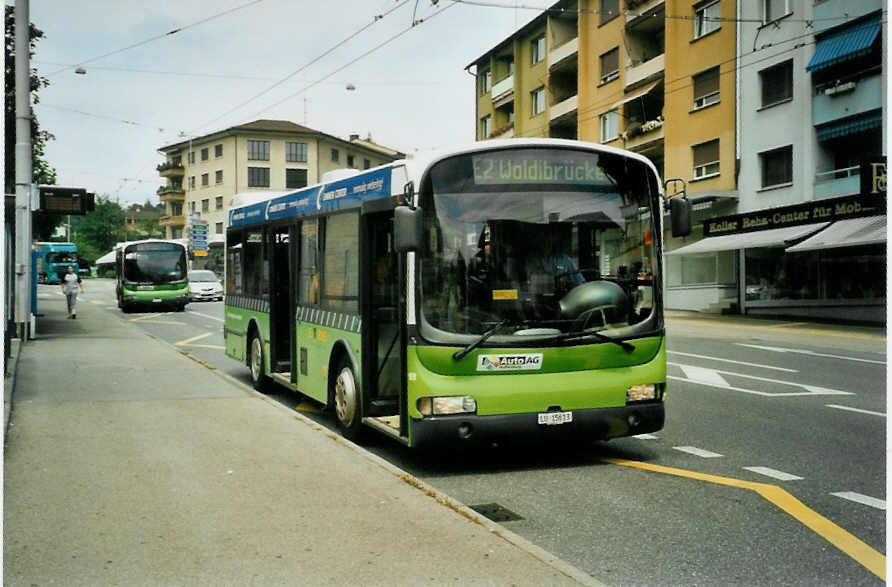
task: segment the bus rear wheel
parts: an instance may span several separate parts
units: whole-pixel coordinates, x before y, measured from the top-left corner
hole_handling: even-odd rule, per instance
[[[337,369],[332,391],[335,412],[340,430],[344,437],[354,442],[359,442],[361,437],[361,418],[360,395],[353,369],[348,360],[342,359]]]
[[[269,379],[264,372],[264,358],[262,341],[259,335],[253,334],[249,347],[249,364],[252,383],[254,389],[265,394],[269,391],[270,383]]]

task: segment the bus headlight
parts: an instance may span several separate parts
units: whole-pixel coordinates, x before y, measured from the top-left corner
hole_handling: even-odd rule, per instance
[[[652,384],[643,384],[635,385],[627,389],[626,398],[626,403],[657,400],[661,398],[662,394],[662,384],[658,383],[656,384],[650,383]]]
[[[470,396],[447,396],[443,397],[427,397],[419,398],[417,405],[419,411],[423,416],[474,413],[477,408],[476,400]]]

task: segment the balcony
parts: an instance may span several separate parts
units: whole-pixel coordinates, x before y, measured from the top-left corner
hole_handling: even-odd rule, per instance
[[[158,220],[159,226],[184,226],[186,221],[185,216],[181,215],[177,216],[169,215],[161,215]]]
[[[846,168],[817,173],[814,182],[814,199],[819,200],[834,197],[856,194],[860,193],[860,165]]]
[[[625,88],[626,90],[650,80],[664,75],[665,69],[665,52],[653,58],[638,64],[628,64],[625,76]]]
[[[562,65],[565,61],[570,60],[575,61],[578,57],[578,49],[579,41],[578,37],[575,37],[551,50],[547,56],[549,70],[553,69],[559,65]]]
[[[578,95],[573,95],[551,106],[549,110],[549,120],[553,123],[561,121],[563,119],[575,116],[578,108]]]
[[[184,174],[184,166],[180,161],[176,162],[168,161],[157,166],[156,169],[162,177],[182,177]]]
[[[639,20],[644,19],[653,18],[653,15],[663,9],[665,4],[665,0],[626,0],[626,22],[628,26],[635,26]]]
[[[495,129],[489,134],[489,138],[493,138],[506,139],[514,137],[514,125],[513,121],[505,124]]]
[[[494,108],[497,108],[502,106],[513,100],[514,86],[514,75],[509,75],[493,85],[491,89],[491,94]]]
[[[664,122],[661,117],[647,122],[640,126],[628,130],[622,134],[625,149],[641,152],[646,151],[650,151],[661,146],[664,140]]]
[[[182,202],[185,200],[185,196],[184,192],[180,188],[178,192],[176,188],[171,191],[159,192],[159,197],[162,202],[166,202],[170,201],[175,202]]]
[[[165,196],[169,194],[179,194],[184,196],[185,190],[181,185],[168,185],[160,187],[156,192],[158,196]]]
[[[876,75],[837,85],[826,86],[814,96],[813,105],[813,124],[817,126],[840,119],[846,118],[881,108],[882,104],[882,75]]]

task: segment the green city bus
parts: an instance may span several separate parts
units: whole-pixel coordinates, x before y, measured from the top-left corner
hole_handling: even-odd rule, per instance
[[[655,167],[640,155],[594,144],[558,139],[514,139],[480,142],[466,148],[398,161],[365,171],[339,170],[315,186],[231,207],[226,242],[225,346],[227,355],[247,365],[255,388],[267,392],[273,384],[299,392],[333,410],[343,435],[354,440],[371,427],[407,445],[543,440],[568,435],[595,440],[654,432],[664,425],[666,362],[661,249],[663,193]],[[690,230],[690,207],[686,200],[672,198],[673,230]]]
[[[187,247],[183,242],[176,240],[165,240],[150,239],[119,243],[116,247],[116,294],[118,307],[126,313],[137,307],[162,307],[182,311],[189,300],[189,289],[187,277]]]

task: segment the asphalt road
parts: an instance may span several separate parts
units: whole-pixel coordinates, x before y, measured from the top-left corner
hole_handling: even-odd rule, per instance
[[[692,319],[678,315],[668,320],[670,374],[666,427],[657,434],[600,443],[418,454],[382,437],[372,436],[367,448],[471,507],[495,503],[516,519],[502,521],[505,526],[602,581],[613,584],[876,584],[877,564],[885,565],[886,409],[886,350],[877,330],[776,321]],[[192,357],[249,385],[248,369],[223,355],[223,303],[191,303],[183,313],[146,312],[125,315],[116,309],[110,280],[90,280],[81,302],[103,306]],[[277,399],[334,429],[334,419],[300,397],[283,390]],[[55,295],[56,288],[46,288],[39,295]]]

